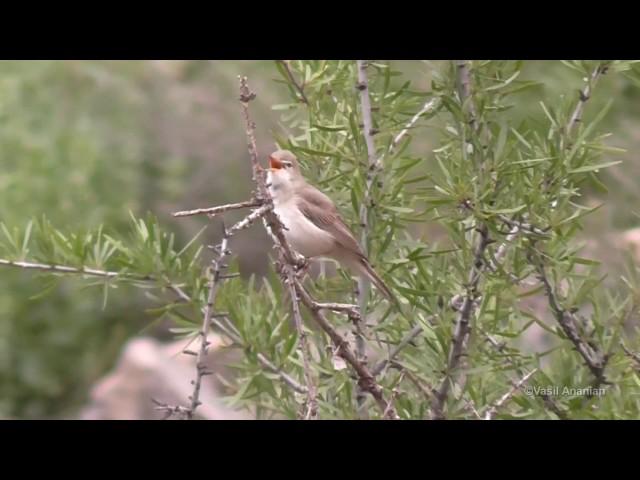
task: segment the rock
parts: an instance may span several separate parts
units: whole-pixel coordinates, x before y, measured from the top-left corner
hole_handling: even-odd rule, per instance
[[[160,419],[164,417],[165,413],[157,410],[152,398],[170,405],[186,405],[194,387],[190,383],[195,377],[196,356],[180,354],[189,340],[182,340],[171,343],[164,343],[152,338],[137,338],[130,341],[123,350],[122,356],[113,371],[96,384],[90,394],[91,402],[79,414],[80,419],[108,420],[123,419],[129,420]],[[214,375],[203,377],[200,395],[201,404],[197,411],[197,418],[214,420],[233,419],[250,419],[249,414],[232,410],[223,404]],[[222,372],[220,359],[224,354],[219,350],[223,345],[221,338],[214,336],[210,336],[211,347],[207,358],[210,369],[217,373]],[[199,347],[197,339],[189,346],[189,350],[197,351]]]

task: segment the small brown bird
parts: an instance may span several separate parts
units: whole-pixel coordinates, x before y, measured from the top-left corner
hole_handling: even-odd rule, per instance
[[[269,190],[274,202],[274,210],[286,228],[285,235],[292,248],[306,258],[323,257],[332,259],[355,274],[367,277],[387,299],[397,304],[397,300],[384,282],[373,269],[369,261],[361,249],[355,237],[340,215],[332,200],[319,190],[307,183],[302,174],[296,157],[290,151],[279,150],[269,155],[270,167],[267,176]]]

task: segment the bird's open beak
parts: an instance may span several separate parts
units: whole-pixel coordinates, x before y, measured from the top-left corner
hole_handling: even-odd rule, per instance
[[[283,168],[284,167],[283,162],[277,159],[270,155],[269,160],[270,164],[270,168],[273,170],[278,170]]]

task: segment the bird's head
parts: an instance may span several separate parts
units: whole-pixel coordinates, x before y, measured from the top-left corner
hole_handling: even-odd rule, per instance
[[[300,169],[296,156],[291,152],[287,150],[280,150],[273,152],[269,157],[271,179],[278,183],[283,183],[292,184],[304,181]]]

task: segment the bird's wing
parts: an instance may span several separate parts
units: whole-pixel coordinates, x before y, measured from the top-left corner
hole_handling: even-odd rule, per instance
[[[315,188],[309,185],[305,185],[300,191],[296,200],[299,209],[307,219],[309,219],[316,226],[332,235],[336,241],[344,247],[360,255],[363,255],[361,248],[353,234],[340,215],[331,199]]]

